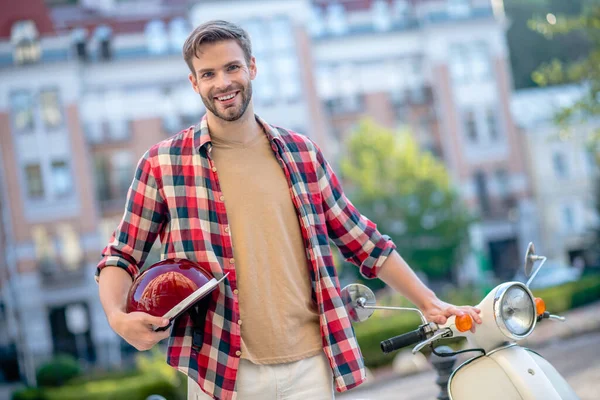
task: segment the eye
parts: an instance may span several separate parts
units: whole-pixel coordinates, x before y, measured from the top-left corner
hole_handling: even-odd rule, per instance
[[[211,72],[205,72],[205,73],[201,75],[201,78],[205,79],[206,78],[212,77],[213,75],[213,73]]]
[[[230,71],[233,71],[238,69],[240,68],[239,65],[232,65],[228,67],[229,72]]]

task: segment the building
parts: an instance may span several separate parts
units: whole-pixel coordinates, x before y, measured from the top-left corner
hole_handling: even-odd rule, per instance
[[[313,37],[315,64],[319,93],[327,107],[332,130],[340,140],[354,127],[358,119],[366,114],[389,128],[409,127],[421,145],[444,161],[469,208],[480,218],[475,230],[482,236],[483,250],[490,260],[495,274],[501,278],[511,277],[520,266],[528,241],[537,241],[535,216],[520,139],[511,114],[511,80],[505,31],[506,24],[501,1],[476,0],[422,1],[347,0],[334,2],[314,1],[312,20],[308,27]]]
[[[204,105],[189,86],[187,67],[181,58],[181,46],[194,25],[218,17],[241,24],[251,35],[259,72],[254,87],[256,112],[268,121],[310,135],[333,161],[341,151],[340,143],[364,114],[391,128],[410,126],[422,146],[444,160],[469,207],[480,215],[478,228],[497,276],[511,276],[520,263],[527,242],[535,239],[536,220],[521,147],[510,111],[511,90],[501,0],[463,0],[285,0],[190,1],[182,0],[20,0],[0,0],[0,154],[5,253],[0,261],[2,292],[9,312],[6,348],[14,344],[20,355],[22,373],[31,383],[35,365],[57,352],[67,352],[102,366],[120,362],[125,346],[111,330],[102,311],[92,273],[101,251],[119,220],[137,160],[153,144],[199,121]]]
[[[55,353],[71,353],[86,362],[101,365],[118,364],[128,347],[108,326],[99,301],[93,274],[101,252],[122,215],[125,198],[138,159],[152,145],[198,122],[204,111],[200,98],[191,90],[187,77],[189,71],[181,56],[182,44],[191,30],[190,21],[210,12],[217,4],[200,4],[190,9],[187,2],[174,0],[154,1],[57,1],[26,0],[17,4],[3,0],[0,21],[0,145],[3,176],[3,214],[6,226],[4,243],[9,243],[0,264],[3,299],[10,299],[8,333],[0,329],[0,347],[19,349],[22,378],[33,384],[35,367]],[[294,13],[309,3],[297,1],[288,3],[272,2],[243,16],[242,24],[251,32],[265,30],[264,41],[257,39],[254,44],[256,56],[264,62],[255,94],[256,111],[271,123],[285,125],[300,132],[309,132],[326,152],[332,144],[326,137],[325,120],[309,66],[310,54],[309,39]],[[146,263],[158,261],[158,248]]]
[[[589,236],[599,222],[596,207],[597,197],[598,169],[595,157],[595,149],[590,148],[590,140],[593,134],[600,126],[600,120],[591,120],[584,124],[573,125],[565,128],[557,126],[552,118],[559,109],[573,104],[583,93],[580,87],[568,86],[556,87],[521,90],[515,93],[512,102],[513,113],[522,133],[526,154],[530,155],[527,160],[536,206],[538,210],[541,240],[537,252],[562,265],[573,265],[583,261],[591,264],[594,260],[585,259],[586,249],[594,238]]]

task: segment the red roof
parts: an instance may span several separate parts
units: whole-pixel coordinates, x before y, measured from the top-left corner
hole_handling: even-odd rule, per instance
[[[51,35],[55,34],[55,30],[54,25],[50,16],[49,11],[43,0],[0,0],[0,26],[0,38],[10,38],[11,34],[11,28],[14,23],[20,20],[33,20],[40,35]]]

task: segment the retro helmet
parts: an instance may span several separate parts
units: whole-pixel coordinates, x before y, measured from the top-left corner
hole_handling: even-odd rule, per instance
[[[150,266],[134,280],[128,294],[126,309],[127,313],[137,311],[147,313],[154,316],[163,316],[170,310],[195,291],[209,282],[213,278],[211,273],[204,268],[198,263],[184,259],[166,259]]]

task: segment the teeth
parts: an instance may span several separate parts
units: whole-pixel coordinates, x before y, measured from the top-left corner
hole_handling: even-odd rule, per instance
[[[222,97],[218,97],[218,98],[220,101],[224,101],[228,100],[232,98],[236,95],[236,93],[232,93],[234,94],[231,94],[227,96]]]

